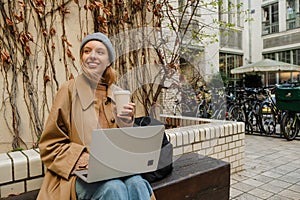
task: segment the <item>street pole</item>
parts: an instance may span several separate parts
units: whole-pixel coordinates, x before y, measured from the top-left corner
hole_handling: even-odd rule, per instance
[[[252,41],[251,26],[251,20],[250,18],[252,13],[251,6],[251,0],[248,0],[248,6],[249,14],[248,18],[249,16],[248,25],[248,35],[249,39],[248,43],[249,47],[249,57],[248,64],[251,64],[252,62]]]

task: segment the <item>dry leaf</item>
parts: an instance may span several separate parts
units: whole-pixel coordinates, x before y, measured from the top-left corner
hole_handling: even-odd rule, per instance
[[[61,13],[64,14],[69,14],[70,12],[70,10],[69,9],[62,6],[60,8]]]
[[[107,23],[106,17],[105,19],[104,17],[99,15],[97,18],[97,21],[101,23]]]
[[[45,7],[45,4],[43,0],[36,0],[35,2],[36,6],[40,6]]]
[[[112,13],[108,8],[104,8],[102,9],[105,14],[109,16],[113,15],[112,14]]]
[[[13,21],[8,18],[6,18],[6,24],[10,26],[13,26],[14,25]]]
[[[97,7],[95,4],[90,4],[88,7],[88,9],[92,10]]]
[[[28,40],[33,42],[33,38],[31,34],[32,33],[26,32],[26,35],[25,33],[27,40]]]
[[[42,34],[46,37],[48,34],[46,29],[42,29]]]
[[[44,78],[44,84],[45,84],[51,80],[49,75],[45,75]]]
[[[11,62],[9,53],[5,51],[1,51],[1,57],[2,61],[6,63],[10,63]]]
[[[123,5],[123,1],[121,0],[116,0],[115,5],[118,6]]]
[[[39,14],[43,14],[43,13],[42,9],[38,8],[35,8],[35,11]]]
[[[24,18],[22,12],[20,12],[20,15],[18,15],[15,13],[13,14],[16,19],[20,22],[23,22],[24,20]]]
[[[69,77],[69,80],[74,79],[74,75],[71,73]]]
[[[75,58],[69,48],[67,50],[67,56],[73,60],[74,62]]]
[[[52,27],[50,29],[50,35],[53,36],[56,34],[56,30]]]
[[[27,45],[26,44],[25,51],[27,56],[31,55],[31,50],[29,46]]]
[[[104,8],[104,7],[103,3],[99,2],[95,2],[97,1],[94,2],[96,6],[100,8]]]
[[[19,6],[24,8],[26,6],[24,2],[20,1],[18,1]]]

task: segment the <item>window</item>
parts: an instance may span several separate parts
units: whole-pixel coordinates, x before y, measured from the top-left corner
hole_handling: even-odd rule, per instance
[[[200,11],[200,3],[196,1],[180,0],[178,0],[178,10],[180,13],[185,12],[184,14],[191,15],[193,12],[195,16],[201,16]]]
[[[234,78],[234,76],[235,75],[231,74],[231,70],[238,67],[242,66],[242,61],[243,57],[244,56],[240,55],[225,53],[220,53],[219,56],[219,70],[220,74],[224,77],[230,78]]]
[[[218,4],[218,11],[219,11],[218,13],[218,17],[220,22],[227,22],[227,21],[226,17],[227,19],[226,9],[226,5],[224,1],[219,1]]]
[[[194,13],[195,16],[199,16],[200,17],[201,16],[199,7],[201,7],[199,5],[201,4],[199,4],[195,1],[191,1],[190,9],[190,13]]]
[[[287,30],[291,29],[298,28],[300,24],[299,25],[300,17],[299,12],[300,0],[287,0],[286,11]]]
[[[300,65],[300,49],[293,49],[295,50],[290,50],[273,53],[265,54],[262,56],[265,58],[276,60],[275,58],[278,57],[278,60],[283,62],[289,63],[297,65]],[[280,83],[288,81],[299,81],[300,75],[300,73],[298,72],[279,72],[278,74],[279,82],[277,83]],[[276,83],[276,73],[269,73],[269,83],[274,84]]]
[[[220,29],[220,46],[223,47],[231,48],[236,49],[242,50],[243,40],[243,35],[241,30],[230,30]]]
[[[265,58],[274,59],[272,60],[277,60],[276,57],[278,57],[278,60],[284,62],[293,64],[298,65],[300,65],[300,49],[293,49],[295,50],[290,50],[273,53],[265,54],[262,56]]]
[[[185,3],[185,0],[178,0],[178,4],[179,8],[178,9],[180,13],[182,13],[184,9],[186,1]]]
[[[295,14],[296,12],[295,7],[296,9],[295,4],[295,0],[287,0],[287,13],[286,11],[287,15],[287,19],[291,19],[295,18]]]
[[[300,49],[294,49],[296,50],[292,50],[293,60],[293,64],[300,65]]]
[[[262,8],[262,34],[264,35],[268,34],[275,33],[279,32],[279,20],[278,7],[278,3],[274,3],[274,4],[269,5]]]
[[[282,51],[284,52],[280,52],[278,58],[279,58],[279,62],[280,61],[288,63],[291,63],[291,51]]]
[[[275,60],[275,53],[270,53],[272,54],[266,54],[265,53],[264,58],[269,59]]]
[[[237,0],[237,26],[242,27],[243,27],[243,22],[241,13],[243,9],[242,7],[243,3],[242,5],[241,0]]]
[[[232,0],[228,0],[228,23],[234,24],[234,3],[233,5]]]

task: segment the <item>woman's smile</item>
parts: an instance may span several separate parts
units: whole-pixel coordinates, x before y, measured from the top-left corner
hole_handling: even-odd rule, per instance
[[[87,66],[91,69],[93,69],[99,67],[100,63],[96,62],[87,62]]]

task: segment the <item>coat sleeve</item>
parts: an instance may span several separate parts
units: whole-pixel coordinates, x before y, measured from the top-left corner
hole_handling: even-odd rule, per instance
[[[47,169],[64,178],[65,179],[69,179],[71,173],[77,161],[82,153],[85,149],[84,145],[73,142],[70,136],[71,126],[70,121],[71,109],[72,105],[71,98],[70,81],[62,85],[62,86],[57,93],[45,126],[44,130],[40,139],[39,145],[41,158]]]

